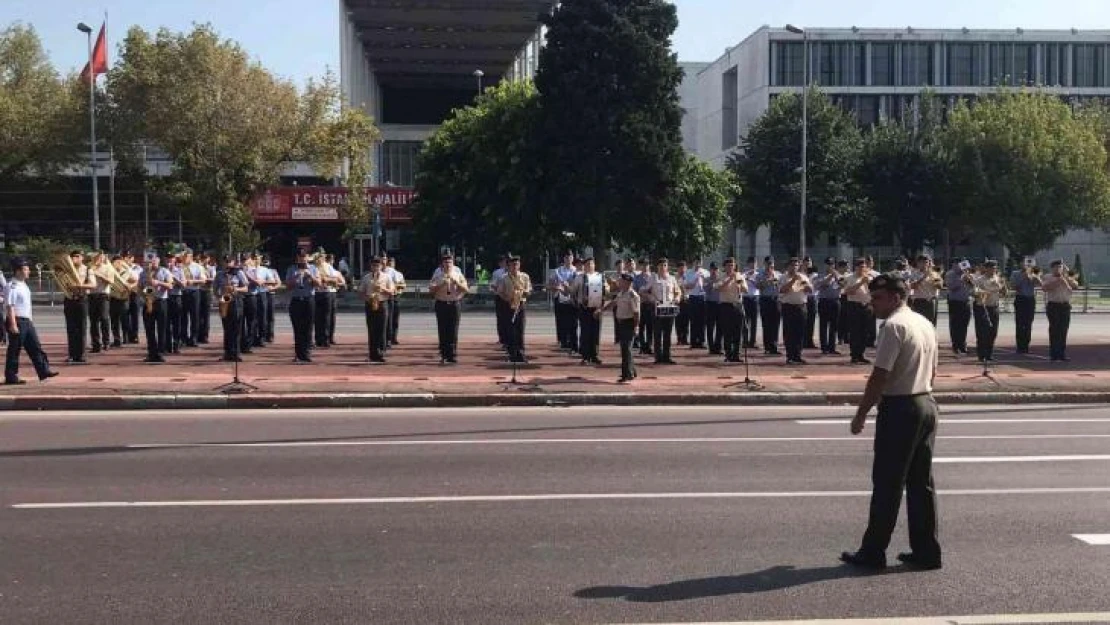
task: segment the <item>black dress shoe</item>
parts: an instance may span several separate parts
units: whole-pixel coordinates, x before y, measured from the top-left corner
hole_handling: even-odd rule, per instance
[[[19,379],[6,379],[4,383],[6,385],[21,385],[26,384],[26,381]]]
[[[58,376],[60,372],[54,371],[49,371],[44,375],[39,377],[40,381],[44,381],[51,378]]]
[[[885,556],[875,556],[862,553],[863,552],[843,552],[840,556],[840,560],[847,564],[861,568],[875,570],[881,570],[886,568],[886,561]]]
[[[907,566],[919,570],[936,570],[942,568],[942,561],[938,558],[920,558],[915,554],[911,552],[897,554],[897,559]]]

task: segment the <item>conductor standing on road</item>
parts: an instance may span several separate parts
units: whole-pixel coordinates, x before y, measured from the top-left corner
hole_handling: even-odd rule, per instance
[[[906,305],[908,290],[902,277],[886,274],[875,278],[870,285],[874,314],[885,322],[878,338],[874,366],[856,415],[851,424],[851,432],[856,435],[862,433],[868,412],[878,402],[872,475],[873,487],[868,526],[858,551],[842,553],[841,561],[864,568],[880,569],[886,566],[886,551],[896,524],[903,488],[906,492],[910,551],[897,557],[908,566],[921,569],[936,569],[941,567],[941,550],[937,537],[937,509],[932,467],[938,408],[932,394],[938,359],[936,331],[929,320],[913,311]]]

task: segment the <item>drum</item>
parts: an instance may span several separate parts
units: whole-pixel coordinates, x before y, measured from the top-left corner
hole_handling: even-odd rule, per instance
[[[655,311],[655,317],[677,317],[680,308],[676,305],[657,305]]]

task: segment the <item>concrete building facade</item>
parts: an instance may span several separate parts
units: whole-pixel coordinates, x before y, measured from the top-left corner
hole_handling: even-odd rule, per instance
[[[807,55],[811,80],[865,126],[913,115],[922,90],[929,89],[952,104],[958,98],[973,98],[995,91],[1000,85],[1037,86],[1076,103],[1095,98],[1110,99],[1110,31],[970,30],[815,28],[798,35],[783,28],[762,27],[696,73],[688,72],[682,91],[684,111],[696,118],[684,120],[686,142],[698,156],[720,168],[739,147],[741,138],[780,93],[800,93],[804,86]],[[1060,256],[1070,260],[1080,253],[1089,275],[1110,277],[1110,236],[1103,231],[1070,233],[1041,255],[1045,258]],[[736,232],[729,244],[740,254],[766,255],[777,249],[763,228],[759,233]],[[820,241],[810,249],[811,256],[848,255],[851,250],[832,241]],[[957,249],[971,255],[1000,255],[1003,251],[978,242]]]

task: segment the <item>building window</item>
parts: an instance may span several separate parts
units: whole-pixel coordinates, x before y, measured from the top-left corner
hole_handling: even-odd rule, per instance
[[[856,105],[856,117],[860,126],[872,126],[878,123],[879,119],[879,96],[863,95],[865,96],[859,96]]]
[[[404,187],[410,187],[414,185],[416,170],[416,160],[424,143],[417,141],[386,141],[382,143],[380,168],[382,184],[386,183]]]
[[[722,150],[728,150],[737,145],[739,138],[737,106],[739,98],[738,69],[733,67],[722,75]]]
[[[948,77],[947,86],[975,86],[979,84],[978,60],[979,62],[978,45],[974,44],[949,44],[948,51]]]
[[[865,43],[856,43],[852,44],[852,48],[851,52],[852,56],[851,64],[852,70],[851,84],[857,86],[862,86],[866,85],[866,59],[867,47]]]
[[[996,43],[989,46],[989,57],[990,65],[989,69],[990,85],[1011,85],[1015,84],[1014,77],[1013,59],[1011,54],[1012,48],[1010,44],[1000,44]]]
[[[1066,67],[1065,62],[1066,45],[1062,44],[1045,44],[1045,78],[1044,82],[1046,86],[1059,86],[1063,85]]]
[[[1093,87],[1104,86],[1102,78],[1103,63],[1101,58],[1102,46],[1088,44],[1074,46],[1074,54],[1072,86],[1079,87]]]
[[[902,86],[931,86],[934,82],[934,51],[933,44],[925,43],[907,43],[902,45]]]
[[[1032,85],[1036,83],[1037,79],[1035,46],[1028,44],[1015,44],[1013,47],[1013,80],[1015,85]]]
[[[871,56],[872,70],[872,85],[879,86],[890,86],[894,85],[894,44],[874,43],[872,46]]]
[[[775,85],[780,86],[803,86],[805,82],[803,58],[803,42],[777,42],[777,73]]]
[[[856,53],[858,45],[851,43],[822,43],[816,44],[817,52],[817,79],[819,84],[825,86],[849,86],[857,83],[863,75],[862,66],[858,65],[858,60],[863,58]]]

